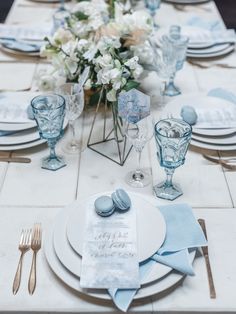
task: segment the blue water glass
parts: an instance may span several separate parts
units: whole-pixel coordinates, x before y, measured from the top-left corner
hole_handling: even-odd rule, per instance
[[[173,56],[174,54],[175,62],[175,68],[173,72],[165,89],[165,95],[170,96],[175,96],[180,94],[181,93],[178,87],[175,86],[174,81],[175,76],[177,71],[181,70],[185,61],[189,38],[181,34],[181,27],[177,25],[172,25],[169,30],[169,34],[162,37],[162,48],[165,52],[167,55],[171,52]]]
[[[155,18],[156,12],[160,7],[161,0],[145,0],[145,5],[148,10],[149,10],[150,14],[151,15],[153,20],[153,24],[155,28],[158,28],[158,26],[155,22]]]
[[[58,140],[62,137],[63,133],[63,125],[65,114],[65,100],[62,96],[54,94],[49,95],[43,95],[37,96],[32,99],[31,104],[35,120],[36,120],[39,131],[40,137],[47,140],[48,145],[50,149],[50,155],[42,160],[42,168],[50,170],[58,170],[66,165],[62,157],[57,156],[55,152],[55,146]]]
[[[172,179],[175,169],[180,166],[184,164],[185,160],[185,156],[191,139],[192,129],[190,125],[182,120],[176,119],[168,119],[160,120],[155,126],[155,136],[157,147],[157,157],[162,168],[164,168],[167,176],[165,181],[158,184],[154,187],[154,191],[157,197],[169,200],[173,200],[183,194],[183,193],[179,185],[173,184]]]

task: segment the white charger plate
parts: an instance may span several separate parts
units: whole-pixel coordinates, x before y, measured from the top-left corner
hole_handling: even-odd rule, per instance
[[[2,45],[1,44],[0,48],[2,51],[8,53],[21,56],[37,57],[40,57],[40,51],[38,52],[28,52],[12,49],[6,47]]]
[[[27,143],[35,141],[40,139],[40,136],[37,127],[36,127],[25,130],[14,132],[15,133],[4,136],[0,136],[0,145],[15,145]]]
[[[166,232],[166,226],[165,221],[161,213],[158,208],[154,206],[138,194],[134,193],[128,193],[131,199],[132,205],[137,211],[137,238],[138,256],[139,262],[144,261],[154,254],[161,246],[164,241]],[[71,214],[67,222],[67,236],[70,243],[73,248],[78,254],[82,256],[85,229],[86,225],[86,211],[88,207],[94,208],[94,202],[99,195],[96,194],[86,199],[82,202],[78,202]],[[106,192],[102,194],[110,196],[112,192]]]
[[[216,137],[209,137],[199,136],[194,134],[192,135],[192,139],[205,143],[219,145],[236,145],[236,135],[235,133],[233,134],[228,136]]]
[[[105,290],[99,289],[94,290],[82,289],[80,286],[79,278],[67,270],[58,259],[56,254],[54,250],[53,241],[53,229],[51,226],[46,235],[47,241],[44,241],[44,252],[48,263],[53,272],[55,273],[58,278],[71,288],[78,292],[86,294],[90,296],[98,299],[111,300],[110,296]],[[186,276],[178,272],[172,271],[169,275],[148,285],[142,286],[134,297],[134,299],[140,299],[152,296],[157,295],[170,288],[178,284]],[[190,259],[192,263],[195,256],[195,251],[190,253]]]
[[[36,122],[32,120],[32,123],[8,123],[0,122],[0,130],[3,131],[13,131],[11,132],[17,131],[21,131],[30,129],[36,126]]]
[[[27,143],[15,145],[0,145],[0,150],[3,151],[12,151],[25,149],[33,147],[40,145],[47,142],[43,139],[39,139],[28,143]]]
[[[223,49],[217,52],[207,53],[201,53],[203,54],[190,52],[187,51],[187,57],[196,58],[209,58],[223,56],[233,51],[234,51],[235,47],[235,45],[234,44],[230,44],[229,48]]]
[[[198,94],[191,94],[187,95],[181,95],[167,103],[165,107],[162,112],[163,117],[173,116],[175,118],[181,118],[180,114],[182,107],[187,105],[191,106],[195,108],[207,108],[212,110],[215,108],[220,108],[230,106],[235,107],[235,104],[228,101],[220,98],[207,96],[203,96]],[[219,136],[228,135],[236,132],[236,128],[208,128],[210,129],[197,128],[197,125],[193,127],[193,133],[197,135],[210,136]]]
[[[71,272],[78,277],[80,277],[81,271],[81,267],[82,259],[80,255],[76,253],[76,252],[71,246],[68,241],[66,234],[66,230],[67,226],[66,223],[69,217],[77,207],[77,203],[73,203],[68,209],[68,207],[64,209],[56,216],[54,223],[53,232],[53,240],[55,252],[58,258],[65,267]],[[141,285],[147,284],[154,281],[159,279],[164,276],[173,269],[163,264],[156,263],[152,268],[148,275],[142,280]]]
[[[210,150],[225,151],[231,151],[236,150],[236,144],[234,145],[221,145],[205,143],[200,141],[198,141],[192,138],[190,144],[196,147]]]
[[[206,54],[208,54],[206,55],[215,53],[220,52],[227,49],[232,45],[228,43],[224,44],[219,44],[211,47],[195,49],[191,48],[188,48],[187,53],[187,54],[190,53],[198,55],[199,54],[201,55]]]

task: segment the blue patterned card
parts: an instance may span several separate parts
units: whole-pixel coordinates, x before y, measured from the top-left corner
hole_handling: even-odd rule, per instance
[[[141,92],[136,89],[131,89],[130,91],[123,93],[120,94],[118,98],[118,115],[122,118],[126,120],[131,123],[136,123],[142,119],[150,115],[150,96],[147,95]]]

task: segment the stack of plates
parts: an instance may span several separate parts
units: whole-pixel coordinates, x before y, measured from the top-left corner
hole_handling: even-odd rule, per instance
[[[189,42],[187,52],[187,57],[196,58],[207,58],[218,57],[223,56],[233,51],[235,47],[235,33],[230,31],[224,31],[223,29],[219,36],[213,35],[211,31],[199,27],[189,26],[183,26],[182,29],[183,34],[189,37]]]
[[[22,92],[8,93],[2,93],[0,100],[0,138],[0,150],[10,151],[22,149],[31,147],[39,145],[45,142],[45,140],[41,140],[39,134],[36,124],[35,120],[28,119],[27,114],[27,108],[30,104],[31,99],[36,96],[36,93]],[[6,133],[6,135],[1,135],[1,133],[4,134]]]
[[[225,127],[205,128],[199,128],[197,124],[193,126],[193,132],[192,136],[191,145],[198,147],[212,150],[227,151],[236,150],[236,122],[234,127],[225,125]],[[190,106],[201,109],[203,108],[207,109],[212,112],[214,112],[214,110],[235,108],[235,104],[225,100],[219,98],[206,96],[204,97],[200,97],[198,95],[186,96],[180,96],[175,99],[167,104],[164,110],[164,116],[172,116],[177,118],[181,118],[180,113],[183,106]]]
[[[51,268],[58,277],[66,284],[77,291],[84,293],[92,297],[110,300],[110,296],[105,289],[83,290],[80,286],[80,279],[82,256],[82,252],[86,214],[87,209],[94,204],[95,199],[100,195],[94,195],[82,201],[76,202],[64,209],[57,215],[53,225],[49,227],[44,247],[46,258]],[[137,237],[139,262],[146,260],[158,250],[164,241],[166,232],[166,226],[162,215],[154,203],[148,202],[144,197],[134,193],[129,193],[133,205],[137,211]],[[156,263],[152,268],[149,274],[141,283],[141,288],[133,299],[139,299],[158,294],[176,285],[185,275],[175,272],[169,267]],[[191,253],[191,258],[193,262],[195,253]],[[112,194],[108,191],[107,195]]]

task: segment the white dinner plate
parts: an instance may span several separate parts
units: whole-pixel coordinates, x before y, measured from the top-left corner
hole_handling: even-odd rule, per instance
[[[219,44],[211,47],[195,49],[189,48],[187,50],[187,54],[191,53],[194,54],[198,55],[199,53],[200,55],[207,54],[207,55],[210,54],[217,53],[227,49],[232,45],[228,43],[226,44]]]
[[[12,49],[6,47],[2,45],[0,45],[0,49],[4,52],[16,55],[23,56],[36,57],[40,57],[40,51],[36,52],[28,52]]]
[[[235,47],[235,45],[234,44],[230,44],[229,48],[223,49],[217,52],[207,53],[201,53],[203,54],[190,52],[187,51],[187,57],[196,58],[210,58],[214,57],[223,56],[233,51],[234,51]]]
[[[204,143],[219,145],[236,145],[236,135],[234,132],[234,134],[227,136],[217,137],[213,137],[199,136],[194,134],[192,135],[192,139],[197,140],[195,141],[200,141]]]
[[[15,145],[0,145],[0,151],[12,151],[25,149],[33,147],[40,145],[47,142],[43,139],[39,139],[28,143],[27,143]]]
[[[210,150],[227,151],[231,151],[236,150],[236,144],[234,145],[221,145],[205,143],[200,141],[198,141],[192,138],[190,144],[196,147]]]
[[[191,94],[189,95],[181,95],[172,100],[168,102],[163,110],[162,115],[164,117],[172,116],[175,118],[181,118],[180,113],[183,106],[191,106],[195,108],[208,108],[209,110],[213,110],[218,108],[229,107],[227,106],[235,107],[235,104],[223,99],[215,97],[205,96],[200,96],[197,94]],[[219,136],[228,135],[236,132],[236,128],[208,128],[210,129],[204,128],[197,128],[197,123],[196,126],[193,126],[193,133],[197,135],[212,136]]]
[[[57,276],[60,279],[67,285],[71,288],[77,291],[88,295],[95,298],[102,299],[111,300],[110,296],[105,290],[99,289],[82,289],[80,286],[79,278],[67,270],[62,264],[57,257],[54,250],[53,241],[53,229],[54,228],[50,227],[46,234],[45,238],[48,241],[44,241],[44,250],[47,261],[49,265],[52,270]],[[174,286],[182,280],[186,276],[178,272],[172,271],[167,276],[148,285],[142,286],[134,297],[134,299],[140,299],[152,296],[153,295],[157,295],[170,288]],[[190,255],[191,262],[193,262],[195,256],[195,252],[191,252]]]
[[[128,193],[131,199],[132,205],[137,211],[137,242],[139,263],[140,262],[144,261],[154,254],[161,246],[165,238],[166,230],[166,225],[163,217],[161,213],[158,208],[153,205],[138,194],[134,193]],[[69,242],[76,252],[82,256],[83,245],[84,241],[84,235],[86,223],[86,214],[87,208],[91,207],[94,208],[94,202],[99,195],[93,195],[82,202],[78,202],[70,216],[67,222],[67,234]],[[112,192],[107,192],[102,195],[111,195]],[[71,207],[69,205],[68,209]]]
[[[81,271],[81,267],[82,259],[80,255],[76,253],[76,252],[71,246],[68,241],[66,234],[66,223],[73,210],[75,210],[77,206],[77,202],[68,208],[62,210],[56,217],[54,221],[53,234],[53,239],[54,247],[56,254],[58,258],[65,267],[71,272],[78,277],[80,277]],[[159,279],[164,276],[173,269],[163,264],[156,263],[146,277],[142,280],[141,284],[143,285],[154,281]]]
[[[0,136],[0,145],[15,145],[27,143],[35,141],[40,139],[40,137],[37,126],[26,130],[14,132],[15,133],[4,136]]]
[[[11,132],[17,131],[21,131],[30,129],[36,126],[36,122],[32,120],[32,123],[8,123],[0,122],[0,130],[3,131],[13,131]]]

